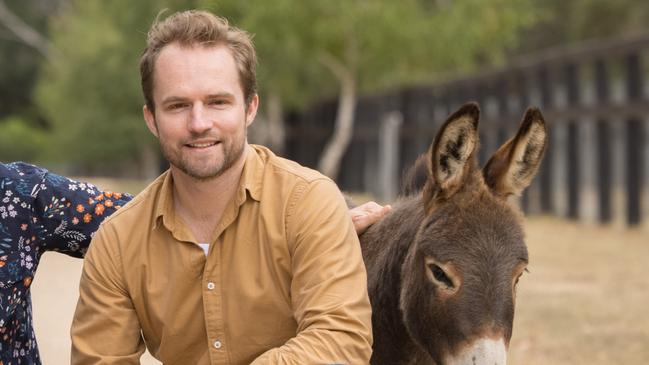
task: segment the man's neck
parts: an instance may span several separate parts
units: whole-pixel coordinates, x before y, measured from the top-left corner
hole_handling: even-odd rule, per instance
[[[176,212],[188,226],[199,242],[209,242],[214,229],[220,220],[225,208],[236,195],[247,155],[250,147],[246,145],[240,159],[232,166],[217,177],[209,180],[199,180],[192,177],[172,166],[171,171],[174,180],[173,189],[173,199]]]

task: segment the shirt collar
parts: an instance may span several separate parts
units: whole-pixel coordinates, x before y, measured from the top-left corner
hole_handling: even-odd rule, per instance
[[[238,203],[241,204],[246,200],[246,192],[248,192],[249,196],[256,201],[260,201],[261,197],[261,191],[264,169],[264,165],[261,154],[265,155],[269,152],[264,148],[259,146],[251,146],[248,150],[240,182],[240,187],[237,197]],[[173,178],[169,169],[159,178],[163,180],[159,193],[155,207],[155,223],[154,228],[158,228],[161,222],[170,230],[173,231],[175,226],[173,199]]]
[[[251,198],[259,202],[261,198],[261,191],[264,169],[264,164],[261,154],[267,154],[267,151],[263,147],[251,145],[248,151],[240,183],[240,186],[247,191]]]
[[[157,197],[157,202],[155,206],[155,223],[154,228],[158,228],[161,221],[169,230],[173,230],[175,223],[173,214],[173,178],[170,170],[163,172],[163,176],[160,177],[163,181]]]

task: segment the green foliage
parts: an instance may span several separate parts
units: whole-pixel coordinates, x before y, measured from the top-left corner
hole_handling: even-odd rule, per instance
[[[352,0],[344,1],[318,0],[110,0],[24,0],[5,2],[15,14],[37,31],[49,37],[61,55],[51,62],[21,41],[4,26],[0,26],[0,119],[0,157],[6,160],[35,158],[42,154],[52,161],[98,168],[98,172],[137,160],[143,149],[155,143],[142,122],[138,64],[146,32],[156,15],[163,9],[208,8],[254,34],[260,60],[259,75],[262,95],[270,92],[280,95],[286,107],[302,107],[314,101],[335,96],[339,89],[338,81],[323,63],[323,58],[330,57],[353,73],[361,93],[438,79],[500,62],[513,51],[526,52],[596,37],[609,37],[646,30],[649,23],[649,3],[635,0],[433,0]],[[50,125],[52,135],[45,139],[39,126]],[[37,81],[36,106],[30,99]],[[36,148],[40,142],[46,147]]]
[[[361,93],[437,78],[448,73],[469,70],[477,64],[499,62],[506,48],[516,44],[518,30],[534,21],[532,0],[464,0],[431,2],[418,0],[352,0],[344,2],[325,0],[168,0],[112,1],[78,0],[70,3],[68,12],[50,19],[50,37],[61,56],[43,65],[36,93],[37,104],[51,123],[54,134],[46,150],[49,158],[101,172],[129,162],[139,163],[138,158],[154,142],[141,118],[142,99],[139,82],[138,62],[147,29],[161,9],[168,8],[169,12],[196,6],[213,10],[254,35],[260,61],[259,75],[262,94],[272,92],[280,95],[286,107],[300,107],[317,100],[336,96],[339,87],[338,80],[325,65],[325,60],[334,61],[352,74]]]
[[[292,0],[279,0],[269,1],[247,0],[240,1],[232,0],[219,0],[215,1],[200,1],[201,6],[230,20],[230,22],[252,34],[259,59],[258,77],[261,94],[271,91],[285,96],[284,101],[287,106],[296,106],[305,104],[325,91],[324,87],[329,86],[328,92],[336,91],[328,85],[320,85],[324,88],[314,93],[310,83],[317,79],[317,74],[322,71],[320,65],[314,64],[312,58],[313,46],[317,45],[309,39],[312,37],[310,23],[313,19],[310,12],[314,2],[309,1],[299,2]]]
[[[288,106],[297,106],[337,94],[338,88],[337,81],[323,65],[323,56],[330,56],[356,75],[360,90],[365,92],[438,78],[451,72],[468,71],[477,64],[501,62],[506,49],[517,44],[519,30],[535,22],[533,0],[462,0],[429,2],[418,0],[353,0],[342,2],[323,0],[278,0],[274,1],[254,0],[227,1],[223,0],[203,0],[203,5],[232,20],[237,25],[253,33],[260,60],[259,74],[262,91],[280,92]]]
[[[0,161],[8,162],[17,161],[36,162],[41,156],[42,148],[47,142],[47,137],[45,132],[42,128],[33,126],[21,119],[16,117],[11,117],[0,121]]]
[[[523,35],[525,41],[517,51],[527,53],[554,46],[565,45],[590,39],[617,37],[634,33],[649,31],[649,2],[634,0],[573,0],[569,1],[561,0],[536,0],[538,7],[539,21]]]
[[[44,57],[35,49],[26,44],[4,25],[0,24],[0,119],[13,115],[19,115],[25,119],[42,122],[37,110],[32,104],[31,97],[37,78],[39,65],[45,61]],[[46,33],[48,15],[56,10],[61,0],[46,1],[42,0],[27,0],[23,1],[9,1],[4,4],[13,13],[37,32]]]
[[[142,115],[143,98],[140,89],[138,64],[140,55],[145,44],[146,32],[158,13],[165,8],[172,10],[192,6],[191,1],[173,1],[143,0],[139,1],[117,0],[112,1],[85,0],[72,2],[70,11],[52,22],[51,37],[62,56],[45,66],[37,88],[36,101],[52,123],[54,136],[49,152],[50,157],[97,172],[104,173],[125,163],[139,163],[138,157],[154,140],[146,128]]]

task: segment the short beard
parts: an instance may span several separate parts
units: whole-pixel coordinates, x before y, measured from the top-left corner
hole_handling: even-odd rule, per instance
[[[159,137],[158,140],[162,153],[166,160],[173,166],[177,168],[190,177],[197,181],[203,182],[212,180],[220,176],[234,165],[241,157],[245,150],[246,132],[244,129],[244,136],[240,141],[236,139],[230,139],[231,145],[226,145],[227,141],[221,141],[223,152],[223,160],[212,166],[207,165],[207,168],[200,169],[192,166],[192,161],[181,153],[182,148],[175,150],[162,142]]]

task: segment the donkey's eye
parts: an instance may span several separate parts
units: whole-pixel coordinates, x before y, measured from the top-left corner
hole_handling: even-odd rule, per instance
[[[429,268],[431,271],[435,280],[442,283],[448,287],[448,288],[452,288],[454,287],[453,283],[449,277],[447,275],[442,268],[435,264],[429,264]]]
[[[520,279],[523,275],[525,272],[529,273],[529,271],[526,267],[515,279],[513,284],[514,288],[515,289],[517,285],[518,284]]]

